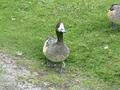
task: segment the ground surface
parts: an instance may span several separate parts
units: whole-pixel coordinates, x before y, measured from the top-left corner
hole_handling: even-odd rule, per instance
[[[23,79],[19,80],[20,76],[22,78],[31,76],[31,73],[29,70],[27,70],[25,66],[17,65],[16,63],[16,59],[7,55],[8,54],[0,53],[0,63],[1,71],[0,75],[1,73],[0,78],[0,90],[47,90],[41,86],[38,86],[34,85],[28,81]],[[37,75],[37,72],[33,74],[32,75],[35,76]]]
[[[58,78],[55,74],[50,74],[48,75],[46,70],[41,72],[36,72],[32,71],[26,66],[22,64],[18,63],[20,59],[17,58],[19,57],[14,57],[9,55],[2,52],[0,52],[0,90],[108,90],[117,90],[118,88],[114,86],[109,87],[109,85],[105,83],[101,80],[97,81],[97,79],[92,78],[89,76],[87,76],[79,74],[75,74],[69,75],[71,74],[60,75],[60,77]],[[35,79],[39,79],[36,81],[35,83]],[[58,80],[54,80],[54,79],[58,79]],[[45,74],[42,74],[43,73]]]
[[[72,86],[72,89],[76,89],[76,81],[72,83],[71,82],[68,86],[68,82],[78,79],[77,81],[82,81],[82,86],[89,87],[91,86],[93,89],[102,90],[111,90],[108,87],[112,89],[115,87],[120,89],[120,32],[120,26],[116,31],[111,31],[111,27],[106,15],[108,10],[113,3],[119,3],[119,0],[0,0],[0,49],[6,52],[11,54],[12,56],[16,56],[16,53],[21,54],[22,52],[21,58],[25,58],[29,60],[24,60],[19,62],[20,64],[25,66],[28,65],[29,71],[36,72],[40,73],[40,80],[35,78],[31,78],[33,83],[37,83],[40,81],[50,82],[54,84],[53,86],[58,85],[56,86],[67,88]],[[47,69],[45,64],[43,64],[44,60],[44,56],[42,52],[43,44],[47,37],[51,36],[55,37],[55,25],[60,19],[65,25],[66,32],[64,35],[65,44],[66,43],[70,49],[70,55],[65,62],[66,64],[65,74],[62,78],[54,69]],[[41,81],[41,74],[43,79]],[[102,85],[100,84],[102,79]],[[77,86],[79,89],[79,83]],[[44,70],[46,74],[44,75]],[[82,76],[79,74],[83,74]]]

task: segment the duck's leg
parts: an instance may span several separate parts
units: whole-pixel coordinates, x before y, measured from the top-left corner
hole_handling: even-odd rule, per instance
[[[60,63],[60,68],[59,73],[62,74],[64,73],[65,65],[64,61]]]
[[[54,67],[54,63],[47,59],[47,64],[46,62],[47,66],[47,67],[52,68]]]
[[[111,23],[112,30],[116,30],[117,29],[117,25],[112,22]]]
[[[47,64],[47,60],[48,60],[45,56],[44,60],[44,64]]]

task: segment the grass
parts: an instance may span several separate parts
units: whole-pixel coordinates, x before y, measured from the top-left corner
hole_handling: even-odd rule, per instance
[[[54,28],[56,23],[60,20],[64,22],[67,32],[64,36],[65,36],[65,41],[66,43],[69,47],[71,52],[69,57],[66,61],[67,67],[66,66],[66,71],[70,71],[72,75],[72,73],[77,73],[81,72],[94,77],[94,79],[102,80],[106,83],[109,83],[108,86],[115,86],[119,88],[120,89],[120,54],[120,46],[119,48],[120,40],[119,42],[120,34],[119,36],[120,32],[119,30],[113,31],[111,31],[109,23],[106,16],[107,11],[112,3],[119,3],[119,0],[84,0],[59,0],[61,1],[55,0],[1,0],[0,3],[0,49],[5,50],[5,49],[14,54],[18,51],[24,52],[23,53],[23,57],[33,60],[35,61],[33,62],[40,62],[34,65],[37,65],[32,67],[34,68],[41,69],[46,66],[42,65],[44,58],[42,51],[42,49],[44,42],[48,36],[55,36],[55,33]],[[103,89],[106,86],[102,85]],[[109,47],[106,50],[105,47]],[[48,76],[48,78],[50,77],[52,76]]]

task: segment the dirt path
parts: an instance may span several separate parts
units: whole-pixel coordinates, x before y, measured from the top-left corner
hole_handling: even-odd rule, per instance
[[[31,73],[29,70],[28,70],[23,66],[17,65],[16,62],[15,58],[9,56],[3,53],[0,53],[0,90],[46,90],[46,89],[40,86],[34,85],[27,81],[23,79],[18,80],[20,79],[17,78],[22,77],[26,77],[32,74]],[[38,73],[34,73],[36,74],[32,76],[34,76]]]
[[[98,81],[98,79],[91,78],[90,76],[86,76],[83,74],[84,75],[74,74],[70,75],[68,74],[64,76],[64,75],[62,76],[66,79],[59,85],[57,85],[57,84],[44,81],[41,83],[36,83],[36,84],[31,82],[30,80],[29,82],[31,75],[33,79],[34,78],[35,78],[39,76],[42,77],[39,72],[32,72],[25,67],[24,65],[20,64],[17,63],[18,58],[10,56],[10,55],[0,52],[0,90],[96,90],[97,87],[97,90],[118,90],[116,86],[116,88],[114,87],[110,87],[105,83],[102,81]],[[51,78],[55,79],[54,77]],[[47,74],[43,75],[44,76]]]

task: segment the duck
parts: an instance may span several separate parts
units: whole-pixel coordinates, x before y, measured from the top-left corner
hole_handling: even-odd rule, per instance
[[[43,48],[43,53],[47,60],[46,59],[47,65],[51,67],[52,66],[54,66],[54,64],[59,63],[60,69],[59,67],[59,72],[62,73],[63,73],[65,68],[65,64],[64,61],[68,58],[70,51],[68,47],[64,42],[63,34],[66,32],[65,29],[64,24],[62,22],[58,22],[60,23],[57,23],[55,31],[56,33],[57,38],[55,38],[49,37],[45,42]]]
[[[108,13],[107,14],[109,21],[111,22],[112,30],[114,30],[118,27],[116,26],[120,24],[120,4],[112,4],[110,8],[109,9]]]

